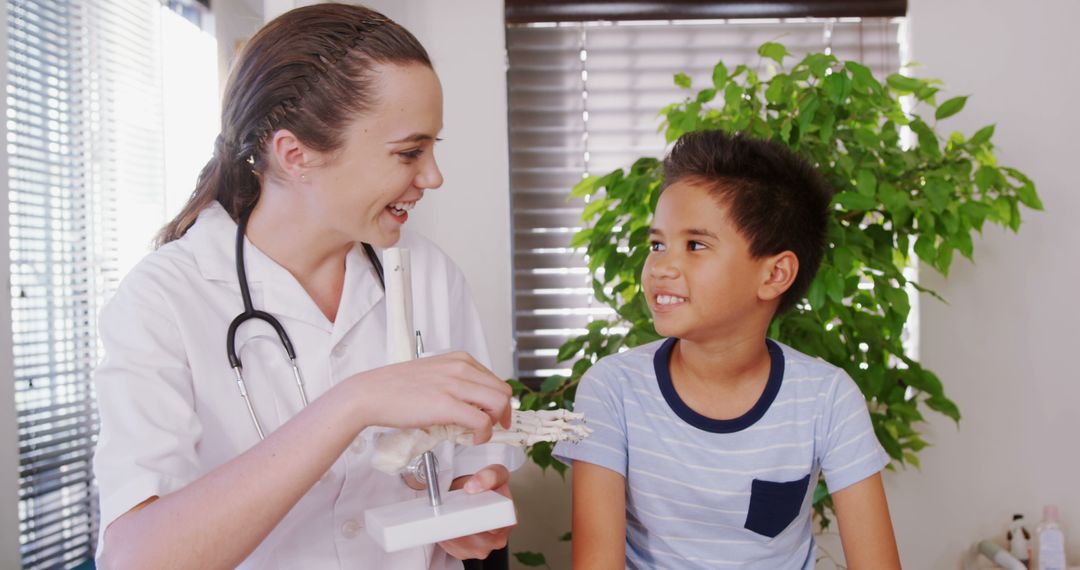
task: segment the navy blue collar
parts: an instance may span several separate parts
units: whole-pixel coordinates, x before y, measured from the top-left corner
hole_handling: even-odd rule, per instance
[[[674,388],[670,372],[670,359],[674,346],[679,339],[672,337],[664,341],[654,354],[654,368],[660,390],[670,408],[683,420],[696,428],[713,433],[733,433],[746,429],[762,418],[775,399],[780,389],[784,372],[784,361],[782,349],[773,341],[766,339],[771,362],[769,377],[762,395],[752,408],[743,415],[732,419],[716,419],[705,416],[693,410],[683,401]]]

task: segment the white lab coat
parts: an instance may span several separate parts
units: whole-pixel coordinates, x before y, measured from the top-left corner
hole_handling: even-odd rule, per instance
[[[125,279],[100,316],[100,329],[106,357],[94,374],[102,426],[94,466],[100,490],[101,528],[99,554],[104,551],[104,528],[146,498],[174,492],[236,456],[260,441],[237,389],[226,354],[226,332],[231,321],[243,309],[235,267],[235,224],[217,202],[205,209],[185,236],[146,256]],[[369,508],[422,496],[399,479],[371,468],[372,437],[386,428],[367,428],[320,482],[316,483],[243,564],[241,568],[321,569],[356,568],[388,569],[461,568],[461,563],[436,547],[416,548],[391,554],[384,553],[363,529],[363,512]],[[347,256],[344,290],[336,320],[331,324],[293,276],[248,242],[244,253],[254,307],[277,316],[292,339],[310,400],[317,398],[332,386],[354,374],[388,364],[385,299],[373,267],[358,244]],[[397,246],[410,248],[414,320],[428,352],[463,349],[485,364],[488,356],[478,315],[462,274],[449,258],[427,239],[404,231]],[[264,430],[269,434],[301,409],[300,398],[281,343],[271,327],[254,319],[241,326],[235,339],[250,397]],[[437,448],[441,485],[446,489],[454,477],[472,473],[489,464],[501,463],[514,470],[524,461],[520,450],[497,445],[456,447],[448,443]]]

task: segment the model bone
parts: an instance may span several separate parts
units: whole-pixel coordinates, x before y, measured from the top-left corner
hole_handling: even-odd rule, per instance
[[[584,415],[560,409],[533,411],[513,411],[509,429],[495,424],[490,442],[525,448],[540,442],[579,441],[587,436],[593,431],[584,424]],[[447,441],[464,445],[473,445],[473,435],[460,426],[451,425],[417,429],[403,430],[384,433],[377,440],[372,464],[383,473],[394,474],[403,470],[414,457],[435,448],[438,444]]]
[[[410,256],[407,248],[387,248],[383,253],[385,287],[390,355],[390,363],[410,360],[419,356],[417,339],[420,335],[413,323]],[[587,436],[592,431],[583,425],[584,415],[561,410],[513,411],[510,428],[505,429],[495,424],[490,442],[523,447],[542,442],[577,441]],[[393,431],[382,434],[377,440],[372,464],[381,471],[391,474],[401,472],[413,458],[433,449],[441,442],[451,442],[464,445],[473,445],[473,434],[458,426],[449,425],[418,429]]]

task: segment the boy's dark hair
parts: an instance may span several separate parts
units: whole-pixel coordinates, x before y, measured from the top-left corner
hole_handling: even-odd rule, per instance
[[[687,133],[679,138],[663,163],[664,189],[680,181],[705,186],[727,208],[732,222],[750,244],[750,253],[755,259],[790,250],[798,257],[799,268],[794,282],[782,297],[777,310],[778,314],[794,306],[806,293],[820,265],[826,243],[826,233],[832,192],[818,171],[809,163],[781,143],[750,138],[741,134],[730,135],[717,129]]]

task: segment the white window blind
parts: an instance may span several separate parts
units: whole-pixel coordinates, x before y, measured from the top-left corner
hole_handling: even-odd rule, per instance
[[[673,74],[682,71],[692,78],[695,91],[710,84],[713,66],[722,59],[731,70],[737,65],[762,66],[756,47],[770,40],[784,43],[797,61],[808,52],[828,50],[842,60],[851,59],[866,64],[881,78],[898,70],[900,62],[899,19],[832,19],[629,22],[602,22],[514,25],[507,28],[510,149],[517,377],[533,381],[554,374],[570,374],[566,363],[556,363],[557,348],[568,338],[584,333],[588,321],[613,315],[609,308],[593,300],[590,276],[582,252],[569,249],[569,239],[581,226],[582,201],[568,201],[569,189],[584,176],[628,167],[640,156],[662,157],[666,149],[657,112],[664,106],[688,96],[673,83]]]
[[[94,555],[98,521],[91,462],[98,421],[90,376],[99,359],[96,317],[104,301],[115,288],[123,270],[148,249],[153,232],[164,221],[165,185],[162,46],[177,17],[175,0],[7,0],[7,137],[13,369],[19,452],[19,532],[23,568],[72,568]],[[216,78],[216,61],[211,54],[207,74]],[[206,159],[209,145],[197,150]],[[206,46],[192,46],[202,55]],[[207,65],[205,56],[195,64]]]

